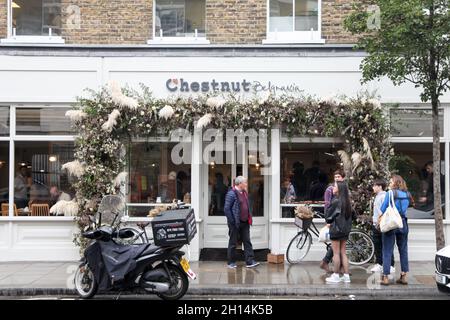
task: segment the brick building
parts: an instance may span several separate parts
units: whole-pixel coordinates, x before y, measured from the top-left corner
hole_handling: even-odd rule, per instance
[[[0,260],[70,260],[78,258],[78,251],[71,241],[75,228],[72,216],[54,216],[36,217],[27,213],[36,197],[50,206],[55,199],[55,188],[73,197],[69,179],[61,170],[61,165],[73,159],[74,133],[64,115],[85,88],[96,89],[112,80],[135,87],[144,82],[158,97],[170,97],[181,93],[177,84],[185,82],[225,82],[236,81],[249,83],[254,95],[269,90],[272,94],[301,92],[323,97],[335,94],[355,95],[362,90],[376,91],[383,103],[398,103],[400,107],[391,113],[392,124],[395,129],[392,140],[396,152],[410,158],[408,180],[418,198],[427,195],[426,163],[432,159],[431,117],[429,104],[420,103],[419,90],[407,84],[395,88],[387,79],[361,86],[359,66],[365,52],[352,50],[356,39],[343,30],[343,21],[353,7],[350,0],[127,0],[0,0],[0,201],[3,205],[0,220]],[[174,165],[169,158],[173,143],[163,139],[134,139],[130,151],[130,188],[127,192],[127,209],[132,221],[145,220],[149,210],[170,200],[169,194],[180,199],[189,198],[196,214],[199,233],[191,245],[192,259],[198,259],[203,249],[221,250],[227,246],[227,227],[220,204],[223,198],[219,190],[229,187],[233,178],[240,174],[248,175],[251,199],[255,217],[252,238],[255,248],[283,254],[290,240],[297,230],[293,223],[292,204],[285,203],[280,195],[280,183],[297,162],[306,170],[316,165],[328,176],[338,163],[326,157],[336,152],[342,143],[340,139],[297,137],[290,139],[282,132],[274,132],[270,146],[272,165],[281,169],[279,175],[261,176],[258,166],[246,164],[215,164],[211,163]],[[410,211],[410,254],[412,260],[432,259],[435,247],[432,204]],[[450,126],[443,125],[442,160],[444,198],[449,199]],[[442,97],[442,124],[450,122],[450,96]],[[204,146],[200,138],[193,135],[192,155],[200,159]],[[323,256],[323,246],[314,242],[308,259],[317,260]],[[235,145],[236,152],[245,152],[245,147]],[[305,193],[298,201],[310,201]],[[450,224],[448,218],[445,223],[447,234]],[[206,93],[215,93],[210,85]],[[446,217],[450,213],[445,201]]]

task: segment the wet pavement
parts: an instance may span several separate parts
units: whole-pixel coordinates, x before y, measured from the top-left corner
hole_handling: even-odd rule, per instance
[[[225,262],[191,262],[191,267],[197,274],[197,279],[190,281],[190,287],[188,293],[192,295],[215,296],[240,295],[253,296],[292,296],[307,295],[311,297],[326,295],[348,296],[397,295],[421,296],[438,294],[434,278],[434,262],[411,262],[410,267],[411,271],[408,277],[409,285],[405,286],[395,284],[385,287],[379,285],[380,275],[370,273],[372,265],[362,266],[354,266],[350,268],[352,282],[348,284],[341,283],[332,285],[326,284],[325,279],[327,275],[318,266],[317,262],[305,262],[295,265],[285,264],[270,264],[265,262],[255,268],[249,269],[241,262],[236,269],[228,269]],[[73,276],[78,264],[77,262],[8,262],[0,264],[0,295],[6,296],[59,295],[73,295]],[[399,265],[397,269],[396,279],[399,275]]]

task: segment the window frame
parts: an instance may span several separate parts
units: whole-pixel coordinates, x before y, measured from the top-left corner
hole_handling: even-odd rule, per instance
[[[29,43],[60,44],[64,44],[65,40],[60,36],[56,36],[50,35],[46,36],[40,35],[17,35],[13,34],[12,19],[13,15],[13,11],[12,4],[13,0],[7,0],[7,38],[0,39],[0,43]]]
[[[270,0],[266,0],[266,8],[267,12],[266,17],[266,38],[261,42],[264,44],[296,44],[294,43],[303,44],[324,44],[326,40],[322,38],[322,0],[318,0],[318,17],[317,15],[318,23],[318,31],[295,31],[295,0],[291,0],[292,2],[293,14],[293,31],[273,32],[270,31]]]
[[[153,4],[152,11],[152,34],[153,38],[148,40],[146,44],[175,44],[173,45],[182,44],[192,44],[205,45],[209,45],[210,43],[206,36],[206,17],[205,20],[205,36],[199,37],[167,37],[156,35],[156,0],[152,0]],[[206,5],[206,0],[205,1],[205,7]]]

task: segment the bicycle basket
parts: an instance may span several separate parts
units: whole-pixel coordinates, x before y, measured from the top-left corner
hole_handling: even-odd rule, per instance
[[[295,222],[294,222],[296,226],[304,230],[305,231],[307,231],[311,225],[313,220],[312,218],[302,219],[296,216],[295,218]]]

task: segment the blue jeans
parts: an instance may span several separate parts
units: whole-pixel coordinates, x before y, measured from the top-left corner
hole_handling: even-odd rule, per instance
[[[407,219],[403,217],[403,229],[396,229],[382,234],[382,241],[383,263],[383,275],[390,275],[391,260],[393,255],[395,241],[399,251],[401,267],[402,272],[409,272],[408,251],[408,235],[409,229]]]

